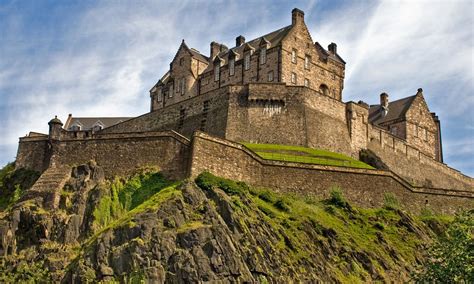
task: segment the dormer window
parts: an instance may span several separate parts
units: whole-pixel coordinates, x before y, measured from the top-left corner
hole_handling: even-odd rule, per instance
[[[214,68],[214,81],[219,81],[220,79],[220,65],[218,62]]]
[[[292,50],[291,59],[292,63],[297,63],[297,50],[295,49]]]
[[[229,75],[232,76],[235,74],[235,59],[233,58],[232,57],[229,61]]]
[[[244,68],[245,70],[249,70],[250,68],[250,53],[246,53],[244,59]]]
[[[262,65],[266,63],[266,47],[262,47],[260,51],[260,65]]]
[[[104,127],[100,122],[96,122],[93,126],[92,129],[94,132],[102,130]]]
[[[73,124],[75,125],[73,125],[68,129],[71,131],[81,131],[81,125]]]

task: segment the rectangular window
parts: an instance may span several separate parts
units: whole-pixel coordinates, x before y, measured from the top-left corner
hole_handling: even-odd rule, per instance
[[[418,134],[419,130],[418,125],[415,125],[415,137],[418,137]]]
[[[246,55],[245,53],[244,64],[244,68],[245,70],[249,70],[250,68],[250,55],[248,52]]]
[[[291,82],[292,84],[296,84],[297,82],[297,77],[296,73],[291,73]]]
[[[262,49],[261,47],[260,56],[260,65],[262,65],[266,63],[266,49],[264,46]]]
[[[181,95],[184,95],[186,88],[186,82],[185,78],[182,78],[181,81],[181,88],[180,86],[181,91]]]
[[[304,85],[305,87],[309,87],[309,83],[310,85],[309,80],[310,79],[305,78],[304,81]]]
[[[295,49],[292,50],[291,59],[292,63],[297,63],[297,50]]]
[[[157,97],[157,101],[160,102],[162,101],[162,90],[160,87],[158,90]]]
[[[229,75],[232,76],[235,74],[235,58],[234,60],[233,58],[229,60]]]
[[[173,85],[170,85],[169,90],[169,96],[170,98],[173,97]]]
[[[218,65],[216,65],[214,71],[214,77],[215,75],[214,79],[215,81],[219,81],[220,77],[220,66]]]
[[[268,72],[267,77],[268,78],[268,82],[272,82],[274,78],[273,77],[273,71],[269,71],[271,72]]]
[[[311,57],[307,55],[305,55],[305,61],[304,65],[305,69],[308,69],[309,71],[310,67]]]

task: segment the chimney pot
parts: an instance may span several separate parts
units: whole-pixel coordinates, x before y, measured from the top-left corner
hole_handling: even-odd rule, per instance
[[[295,8],[292,11],[292,25],[295,26],[295,25],[300,23],[304,23],[304,12],[302,10]]]
[[[417,92],[420,93],[424,92],[423,91],[423,89],[422,88],[418,88]]]
[[[387,93],[383,92],[384,93],[380,94],[380,104],[382,108],[387,109],[388,109],[389,100],[388,96],[389,97]]]
[[[236,37],[236,45],[237,47],[240,46],[245,43],[245,37],[241,36],[243,35],[238,35],[240,36]]]
[[[337,47],[336,43],[330,43],[332,44],[328,45],[328,49],[331,53],[335,55],[336,53],[337,55]]]

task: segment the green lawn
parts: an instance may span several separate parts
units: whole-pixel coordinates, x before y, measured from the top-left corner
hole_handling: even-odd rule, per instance
[[[356,168],[373,169],[370,165],[354,159],[348,156],[341,154],[332,152],[325,150],[308,148],[299,146],[268,144],[240,143],[248,148],[264,159],[271,160],[296,162],[312,164],[336,166]]]

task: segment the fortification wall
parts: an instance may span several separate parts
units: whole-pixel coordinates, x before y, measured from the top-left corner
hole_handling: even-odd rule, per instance
[[[406,141],[401,140],[382,129],[371,126],[370,131],[370,141],[367,148],[376,153],[389,168],[394,172],[407,180],[412,184],[416,186],[420,186],[432,188],[444,188],[456,190],[461,190],[474,191],[474,179],[464,175],[460,172],[447,166],[437,161],[415,148],[408,145]]]
[[[157,131],[174,130],[187,137],[191,137],[195,130],[200,130],[205,131],[215,136],[224,137],[226,128],[228,101],[229,87],[225,87],[202,95],[196,96],[191,98],[166,107],[123,122],[103,130],[99,133],[125,133],[134,132]]]
[[[17,166],[33,169],[43,172],[49,165],[55,166],[66,165],[72,166],[86,163],[91,160],[95,160],[99,166],[103,167],[105,173],[108,178],[117,175],[128,175],[138,168],[148,166],[154,166],[160,168],[165,175],[173,179],[182,179],[186,177],[190,152],[190,144],[189,140],[174,132],[164,132],[132,133],[95,135],[88,139],[77,138],[75,139],[53,140],[49,145],[47,140],[39,140],[25,139],[20,144]]]
[[[451,214],[461,209],[473,208],[474,194],[470,192],[455,192],[440,190],[435,191],[421,188],[414,188],[390,172],[377,170],[370,170],[323,166],[264,160],[260,158],[239,144],[207,135],[203,133],[197,133],[193,140],[193,153],[190,170],[190,176],[195,177],[200,173],[207,170],[217,175],[236,180],[240,180],[256,186],[267,187],[282,192],[298,193],[304,195],[308,194],[322,198],[328,197],[332,186],[338,186],[342,188],[345,197],[354,204],[366,207],[383,207],[385,193],[391,193],[400,201],[405,208],[413,212],[419,212],[423,208],[429,208],[441,213],[447,213]]]
[[[20,138],[15,165],[16,168],[22,168],[31,169],[40,172],[42,172],[48,168],[49,164],[49,160],[51,153],[50,148],[48,144],[48,140],[47,135],[43,137],[28,137]]]

